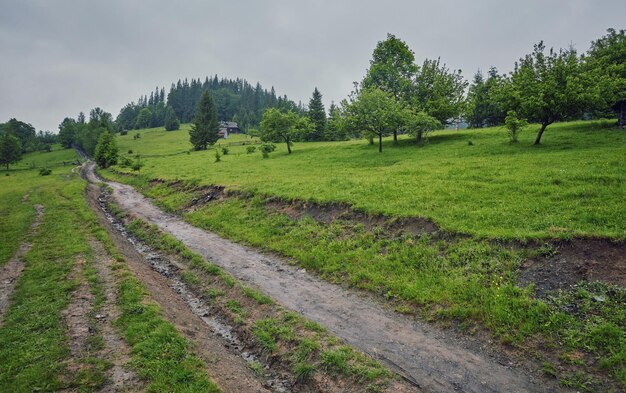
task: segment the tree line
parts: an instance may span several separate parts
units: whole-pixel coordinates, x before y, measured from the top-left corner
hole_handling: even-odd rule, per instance
[[[240,128],[246,130],[250,127],[258,127],[263,111],[268,108],[277,108],[284,110],[302,111],[302,104],[297,105],[285,96],[277,96],[273,86],[269,91],[265,89],[258,83],[254,86],[244,79],[219,79],[216,74],[213,78],[205,77],[204,82],[199,79],[179,80],[171,85],[169,92],[166,97],[164,88],[157,87],[150,95],[141,96],[137,102],[132,102],[123,107],[116,119],[116,123],[119,128],[125,130],[164,126],[168,130],[178,129],[178,124],[192,122],[203,91],[210,91],[215,102],[217,116],[220,121],[233,121],[238,123]]]

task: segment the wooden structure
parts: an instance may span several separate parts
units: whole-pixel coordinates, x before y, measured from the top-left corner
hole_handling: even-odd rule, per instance
[[[220,121],[220,128],[218,133],[221,138],[227,139],[229,134],[238,134],[243,132],[239,129],[237,122],[226,122],[222,121],[221,123]]]

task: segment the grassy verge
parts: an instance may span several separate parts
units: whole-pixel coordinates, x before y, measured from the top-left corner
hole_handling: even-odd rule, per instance
[[[314,380],[316,375],[322,374],[332,378],[338,378],[370,391],[378,391],[385,388],[393,377],[387,370],[378,363],[342,344],[320,326],[274,304],[270,298],[253,289],[242,285],[221,269],[191,251],[180,241],[137,219],[127,222],[127,227],[134,235],[156,249],[176,255],[184,262],[188,269],[179,273],[182,280],[239,330],[241,337],[253,337],[251,344],[271,358],[277,360],[292,376],[297,382],[308,383]],[[110,205],[111,210],[123,220],[123,215],[114,205]],[[257,372],[262,373],[263,367],[257,364]],[[255,369],[255,363],[251,363],[251,368]]]
[[[38,183],[30,179],[39,188],[31,196],[32,203],[42,203],[46,209],[39,233],[33,240],[33,247],[25,258],[26,267],[18,282],[13,297],[13,302],[6,315],[0,333],[0,391],[47,391],[70,387],[77,388],[88,388],[89,381],[84,386],[80,380],[64,380],[65,368],[65,361],[69,355],[61,313],[68,305],[76,282],[67,280],[68,275],[77,259],[89,251],[77,215],[73,213],[77,202],[81,201],[83,182],[76,180],[65,181],[58,179],[54,182],[48,180]]]

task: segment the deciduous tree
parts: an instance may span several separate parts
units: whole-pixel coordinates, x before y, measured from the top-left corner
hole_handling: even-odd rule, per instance
[[[386,93],[379,89],[374,87],[361,90],[353,101],[347,106],[347,119],[351,128],[360,130],[367,137],[373,138],[378,137],[379,152],[382,152],[382,138],[389,135],[400,127],[403,123],[403,119],[402,106]]]
[[[510,102],[509,109],[513,109],[521,116],[541,124],[535,140],[535,145],[539,145],[544,132],[549,125],[557,121],[577,119],[584,113],[591,110],[598,105],[601,100],[599,86],[590,80],[590,75],[585,73],[576,51],[572,49],[556,51],[551,48],[547,54],[545,44],[541,42],[534,46],[534,50],[519,61],[511,75],[510,82],[504,86],[503,93]]]
[[[22,155],[22,151],[19,139],[11,134],[4,134],[0,136],[0,165],[6,166],[6,170],[9,171],[9,165],[17,162],[21,160]]]
[[[100,168],[106,168],[117,163],[118,154],[118,150],[115,139],[115,136],[106,130],[99,136],[98,143],[95,148],[94,159],[97,164]]]
[[[314,126],[311,122],[308,117],[302,117],[292,111],[284,113],[275,108],[270,108],[265,111],[262,118],[260,126],[261,140],[265,142],[285,142],[287,146],[289,155],[292,153],[291,147],[294,140],[299,139],[305,139],[306,135],[314,131]]]

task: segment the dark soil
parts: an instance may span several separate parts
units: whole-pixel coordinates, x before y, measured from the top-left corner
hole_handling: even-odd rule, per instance
[[[537,296],[542,297],[552,291],[571,289],[582,281],[597,281],[626,288],[626,242],[616,242],[600,239],[574,239],[570,241],[554,242],[548,244],[546,253],[537,257],[526,260],[520,269],[520,285],[534,284]]]

